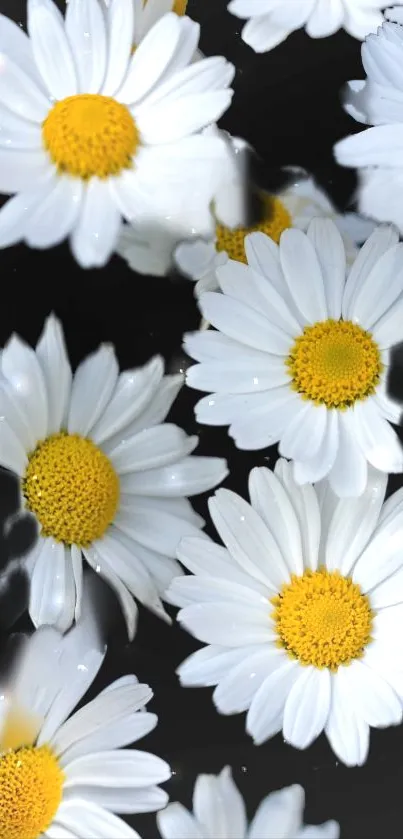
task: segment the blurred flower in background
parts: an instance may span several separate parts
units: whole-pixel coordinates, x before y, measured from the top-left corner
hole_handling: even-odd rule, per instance
[[[229,11],[240,18],[248,20],[242,31],[242,39],[258,53],[269,51],[281,43],[293,32],[304,26],[308,36],[315,38],[328,37],[343,27],[351,36],[362,40],[370,33],[375,31],[383,22],[382,10],[385,5],[384,0],[325,0],[297,0],[286,2],[282,0],[231,0],[228,6]]]
[[[366,80],[354,80],[349,82],[344,97],[345,110],[362,124],[373,126],[360,133],[342,140],[335,145],[335,157],[340,164],[358,169],[359,183],[357,194],[358,206],[362,213],[377,220],[392,222],[403,232],[403,207],[401,198],[403,187],[403,108],[402,85],[403,45],[403,26],[390,22],[384,24],[377,34],[369,36],[362,47],[362,62],[367,76]],[[399,16],[394,12],[393,17]]]
[[[279,837],[283,839],[339,839],[339,825],[334,820],[321,825],[303,825],[304,791],[301,786],[296,785],[271,793],[261,802],[249,826],[244,800],[233,780],[230,767],[225,767],[219,775],[199,775],[195,784],[193,796],[193,814],[178,802],[170,803],[166,809],[157,814],[157,820],[160,833],[163,839],[217,839],[271,839]]]

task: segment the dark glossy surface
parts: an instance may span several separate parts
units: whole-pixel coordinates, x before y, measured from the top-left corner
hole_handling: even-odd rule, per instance
[[[150,708],[160,715],[159,726],[141,745],[169,760],[175,773],[167,787],[172,798],[189,804],[194,781],[198,772],[217,771],[229,762],[251,812],[268,791],[296,782],[303,784],[307,795],[307,821],[319,822],[333,817],[340,821],[344,838],[394,836],[401,825],[401,790],[403,782],[403,728],[372,732],[370,755],[364,768],[349,770],[338,764],[323,736],[304,753],[286,746],[280,736],[257,748],[244,731],[244,714],[231,718],[219,717],[211,702],[211,690],[180,689],[174,668],[199,645],[176,626],[170,629],[141,608],[138,635],[130,646],[118,618],[105,664],[91,694],[123,673],[134,671],[140,680],[148,682],[156,692]],[[331,159],[334,141],[359,127],[342,112],[339,99],[341,86],[346,80],[362,76],[359,44],[342,32],[330,39],[313,41],[300,31],[272,53],[257,57],[240,39],[241,22],[226,13],[226,0],[189,0],[189,13],[202,23],[202,48],[206,54],[222,53],[237,66],[234,103],[221,125],[246,138],[261,156],[260,178],[268,186],[278,182],[278,168],[285,164],[297,164],[311,170],[341,208],[349,205],[355,185],[354,174],[338,168]],[[122,368],[138,365],[157,352],[165,357],[169,373],[179,370],[185,362],[181,347],[182,332],[198,327],[199,318],[190,282],[176,279],[139,278],[116,257],[104,271],[81,272],[65,245],[42,254],[20,246],[0,253],[2,292],[0,312],[0,346],[14,330],[31,342],[36,342],[47,314],[53,310],[62,320],[73,365],[104,340],[114,342]],[[172,417],[190,433],[200,433],[200,453],[227,456],[232,473],[226,485],[245,495],[248,471],[255,465],[275,464],[276,449],[252,453],[238,452],[223,429],[197,428],[192,409],[198,394],[184,389],[174,408]],[[30,522],[14,524],[12,517],[18,498],[10,475],[0,475],[1,564],[12,561],[31,539]],[[4,634],[23,609],[25,593],[19,577],[0,605],[0,628]],[[132,818],[131,822],[145,839],[157,836],[154,815]],[[19,21],[24,21],[25,0],[2,0],[1,11]],[[197,499],[197,509],[206,515],[205,498]],[[400,486],[401,478],[390,480],[389,491]],[[30,626],[25,617],[15,625],[21,628]],[[393,380],[399,385],[399,366]]]

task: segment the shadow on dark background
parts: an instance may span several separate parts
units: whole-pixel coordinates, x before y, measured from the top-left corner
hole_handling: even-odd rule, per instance
[[[400,801],[403,782],[403,728],[371,732],[371,752],[365,768],[349,770],[338,764],[323,735],[311,748],[302,753],[284,744],[280,736],[257,748],[244,731],[244,714],[231,718],[219,717],[211,702],[211,690],[180,689],[174,672],[177,665],[199,645],[175,625],[170,630],[142,608],[138,633],[134,642],[128,645],[120,618],[112,634],[107,659],[90,695],[123,673],[133,672],[156,691],[150,709],[160,714],[159,726],[141,745],[169,760],[175,773],[167,787],[172,798],[189,804],[195,777],[201,771],[216,772],[228,763],[233,766],[235,778],[245,796],[251,813],[261,798],[271,790],[297,781],[304,785],[307,796],[307,821],[318,822],[334,817],[340,821],[345,839],[394,835],[402,820]],[[290,37],[286,43],[267,55],[257,56],[239,39],[242,22],[226,13],[226,0],[189,0],[189,14],[202,23],[202,48],[206,54],[223,54],[237,66],[233,106],[221,123],[226,129],[249,140],[262,160],[260,175],[264,187],[279,186],[279,167],[292,164],[310,169],[340,209],[351,205],[355,187],[354,173],[338,168],[331,157],[334,141],[360,128],[341,110],[340,89],[348,79],[363,77],[359,44],[342,32],[330,39],[310,40],[301,30]],[[37,342],[45,317],[53,310],[64,324],[69,352],[74,366],[103,340],[114,342],[122,369],[145,362],[152,355],[159,352],[166,358],[167,372],[175,372],[187,364],[180,346],[183,332],[199,327],[199,317],[189,280],[138,277],[117,257],[102,271],[82,272],[73,260],[66,244],[46,252],[31,251],[22,246],[1,252],[0,259],[3,288],[0,322],[0,347],[14,330],[31,343]],[[0,634],[10,627],[26,605],[26,588],[14,558],[26,550],[33,536],[29,523],[13,521],[18,501],[12,478],[4,472],[0,476],[0,566],[17,569],[6,595],[0,592]],[[237,452],[224,429],[198,428],[192,412],[199,394],[183,390],[171,415],[189,433],[200,433],[200,454],[227,456],[232,473],[226,484],[245,496],[249,470],[256,465],[275,465],[276,449],[252,453]],[[145,839],[157,836],[154,816],[135,817],[128,819]],[[1,11],[24,23],[25,0],[2,0]],[[206,516],[206,498],[200,498],[195,505]],[[403,352],[397,354],[396,381],[403,361]],[[397,475],[390,480],[391,491],[402,483]],[[26,617],[15,628],[28,626]],[[9,518],[15,523],[8,533]]]

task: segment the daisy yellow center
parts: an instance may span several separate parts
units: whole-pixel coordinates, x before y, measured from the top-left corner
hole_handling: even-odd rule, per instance
[[[251,227],[240,227],[235,229],[231,229],[219,224],[216,227],[216,248],[219,252],[224,251],[228,254],[229,258],[246,264],[247,262],[244,244],[244,240],[247,235],[254,232],[262,232],[269,236],[272,240],[278,243],[283,232],[292,226],[292,220],[288,211],[279,199],[270,196],[265,198],[264,203],[265,211],[263,220],[257,224]]]
[[[337,321],[330,319],[304,328],[303,332],[296,340],[286,361],[287,368],[292,378],[292,386],[304,399],[308,399],[319,405],[323,404],[328,408],[344,409],[350,407],[358,400],[362,400],[374,393],[379,383],[383,367],[378,346],[369,333],[356,324],[348,321]]]
[[[51,436],[39,443],[30,457],[23,484],[23,489],[28,507],[37,518],[41,526],[43,535],[67,544],[75,544],[85,546],[102,537],[115,516],[119,498],[119,479],[109,459],[91,440],[75,435],[60,433]]]
[[[4,753],[0,758],[0,834],[3,839],[38,839],[51,825],[62,799],[63,773],[54,755],[46,745],[38,748],[28,747]]]
[[[80,94],[68,97],[54,104],[42,126],[43,143],[59,172],[85,180],[95,176],[102,179],[119,174],[122,170],[131,168],[133,156],[136,152],[139,144],[139,134],[136,124],[127,107],[110,97],[96,94]]]
[[[291,583],[284,585],[279,595],[272,600],[274,607],[273,617],[280,644],[292,658],[299,660],[301,664],[334,670],[362,656],[364,649],[371,639],[372,621],[373,617],[367,596],[361,593],[360,587],[349,578],[341,576],[339,572],[330,572],[324,569],[313,572],[307,569],[301,577],[293,575]]]

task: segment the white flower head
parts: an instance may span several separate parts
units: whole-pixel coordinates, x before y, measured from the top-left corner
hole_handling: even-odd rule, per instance
[[[362,59],[367,79],[349,81],[345,95],[345,110],[358,121],[372,127],[338,142],[334,148],[336,160],[342,165],[358,169],[359,185],[357,196],[359,209],[364,214],[380,221],[393,222],[403,233],[403,214],[401,196],[403,185],[403,104],[401,100],[401,80],[399,74],[399,65],[403,60],[403,27],[395,23],[385,23],[376,35],[371,35],[362,46]],[[392,17],[397,17],[396,11]]]
[[[117,680],[79,710],[71,715],[93,681],[104,659],[105,649],[88,606],[91,599],[89,594],[81,621],[64,637],[52,627],[42,627],[28,640],[10,680],[3,688],[0,706],[0,767],[2,791],[0,813],[1,836],[11,839],[77,839],[97,837],[101,839],[138,839],[138,834],[114,813],[130,813],[152,812],[166,805],[169,796],[157,785],[169,779],[171,772],[165,761],[144,751],[121,748],[133,743],[154,729],[157,723],[157,716],[144,710],[153,695],[148,685],[140,684],[135,676],[127,675]]]
[[[23,504],[32,512],[38,522],[39,538],[25,562],[30,578],[29,614],[35,625],[50,624],[64,632],[79,615],[82,596],[83,559],[111,585],[121,604],[131,639],[135,632],[137,613],[134,597],[168,621],[160,598],[169,582],[180,570],[175,558],[177,544],[182,536],[198,533],[204,522],[193,510],[187,496],[212,488],[227,475],[225,459],[191,456],[199,441],[172,423],[163,423],[182,384],[182,376],[164,376],[164,363],[158,355],[143,366],[120,373],[113,346],[104,345],[82,362],[72,377],[60,323],[53,316],[48,319],[35,351],[14,335],[1,354],[0,393],[2,420],[0,427],[0,464],[18,474]]]
[[[334,820],[318,826],[303,826],[304,791],[301,786],[296,785],[274,792],[265,797],[259,806],[250,825],[248,825],[244,800],[233,780],[230,767],[225,767],[219,775],[199,775],[195,784],[193,796],[193,814],[177,802],[170,803],[166,809],[157,814],[157,823],[162,839],[220,839],[272,839],[277,836],[286,839],[303,839],[308,836],[312,839],[339,839],[339,826]]]
[[[242,31],[242,39],[258,53],[269,51],[281,43],[295,30],[304,27],[307,34],[313,38],[328,37],[343,27],[353,37],[362,40],[370,33],[376,31],[383,21],[382,9],[386,6],[384,0],[301,0],[253,0],[231,0],[228,6],[229,11],[238,17],[248,21]]]
[[[403,614],[403,506],[401,489],[383,505],[387,476],[371,469],[365,493],[358,499],[337,499],[327,481],[302,487],[295,484],[290,463],[280,458],[273,472],[266,468],[253,468],[249,478],[250,504],[232,491],[220,489],[210,501],[210,515],[225,547],[195,538],[182,540],[177,557],[194,574],[173,580],[166,597],[180,608],[178,621],[206,646],[189,657],[177,670],[184,686],[216,686],[212,699],[222,714],[246,713],[246,730],[259,745],[282,730],[286,742],[304,750],[324,731],[334,752],[346,765],[362,765],[367,758],[370,728],[401,724],[403,711],[402,648]]]
[[[209,236],[205,230],[204,239],[199,239],[190,214],[187,229],[182,219],[178,220],[171,214],[169,229],[148,224],[126,225],[122,229],[117,248],[117,253],[126,260],[130,268],[138,273],[146,275],[164,276],[173,268],[175,251],[180,254],[180,243],[185,239],[184,250],[188,245],[198,253],[205,246],[210,252],[218,221],[232,228],[247,223],[248,152],[249,148],[245,141],[211,125],[203,131],[203,136],[214,140],[220,145],[221,151],[219,172],[211,205]],[[181,270],[181,262],[179,258],[175,261]]]
[[[140,6],[128,0],[111,0],[107,9],[101,0],[70,0],[64,19],[52,0],[28,0],[28,36],[7,18],[0,16],[0,112],[3,131],[0,140],[0,192],[8,194],[17,193],[0,212],[0,248],[23,240],[32,247],[48,248],[69,237],[73,253],[83,268],[104,266],[116,246],[122,219],[169,229],[171,214],[177,227],[182,219],[186,230],[190,221],[201,236],[210,230],[210,205],[219,175],[221,145],[215,138],[202,135],[201,130],[219,118],[231,102],[234,67],[223,58],[213,57],[193,63],[201,28],[187,17],[170,12],[155,22],[133,53],[135,18]]]
[[[351,265],[358,253],[357,244],[362,243],[370,234],[374,228],[373,223],[363,219],[353,213],[338,214],[326,194],[315,184],[314,179],[302,170],[289,166],[285,171],[294,181],[275,196],[261,192],[264,213],[262,219],[255,226],[241,227],[225,223],[217,224],[214,237],[209,240],[201,239],[180,243],[175,252],[175,260],[182,273],[196,281],[195,293],[198,297],[203,291],[220,289],[215,270],[231,259],[247,263],[244,243],[246,235],[253,232],[262,232],[278,243],[283,232],[292,227],[306,231],[312,218],[324,216],[333,220],[342,234],[346,250],[347,263]],[[227,190],[223,196],[224,207],[232,205],[231,197]]]
[[[397,423],[402,409],[387,396],[390,348],[403,340],[403,247],[394,228],[378,227],[363,246],[351,269],[347,272],[345,246],[335,223],[324,218],[311,221],[306,234],[294,228],[283,232],[279,245],[262,233],[249,234],[244,241],[248,265],[230,260],[215,271],[222,293],[206,292],[198,298],[202,316],[216,329],[185,335],[184,349],[199,363],[187,369],[187,385],[209,393],[196,404],[197,421],[211,425],[226,425],[238,448],[254,450],[278,443],[280,454],[294,461],[294,474],[298,483],[315,482],[327,476],[336,494],[343,496],[357,496],[365,490],[368,463],[385,472],[403,471],[403,449],[389,421]]]

